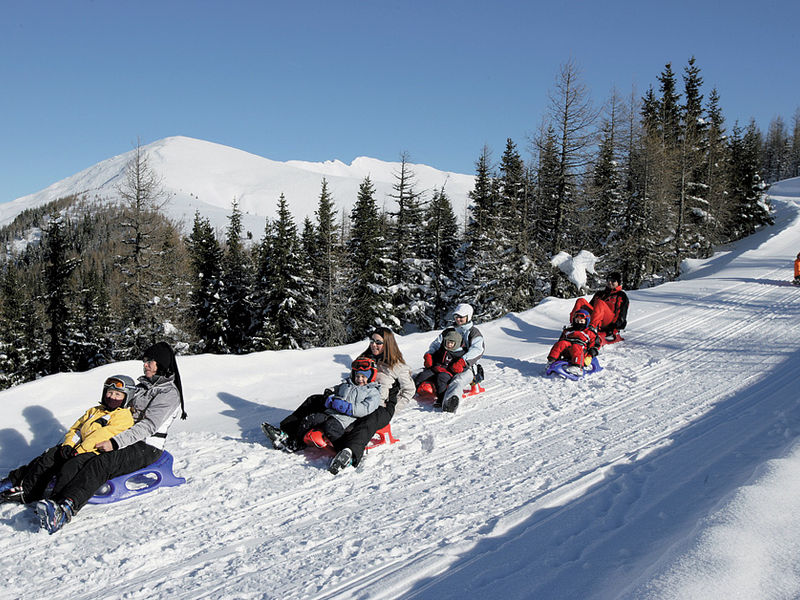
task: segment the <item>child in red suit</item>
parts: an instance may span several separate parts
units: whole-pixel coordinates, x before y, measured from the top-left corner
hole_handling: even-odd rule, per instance
[[[598,354],[598,349],[600,345],[600,338],[597,331],[591,325],[591,319],[588,311],[583,309],[575,312],[572,317],[572,322],[570,326],[563,329],[561,336],[551,349],[548,355],[548,362],[559,360],[566,360],[571,364],[565,369],[572,374],[581,375],[584,367],[591,363],[591,359]]]

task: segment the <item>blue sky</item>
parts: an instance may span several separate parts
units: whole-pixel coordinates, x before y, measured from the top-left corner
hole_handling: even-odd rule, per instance
[[[764,132],[772,119],[780,114],[789,126],[800,103],[799,3],[795,0],[752,2],[571,1],[567,2],[440,0],[365,1],[331,0],[289,2],[150,0],[131,2],[73,0],[25,2],[9,0],[1,4],[0,39],[0,203],[31,193],[107,158],[130,150],[139,138],[143,144],[178,134],[225,144],[275,160],[350,160],[361,155],[392,161],[406,151],[413,162],[469,174],[485,143],[498,159],[509,136],[526,156],[530,136],[541,123],[560,65],[573,58],[596,103],[603,103],[614,88],[627,97],[634,88],[640,97],[670,61],[679,78],[690,56],[695,56],[704,78],[704,94],[717,87],[729,130],[735,120],[744,124],[754,117]]]

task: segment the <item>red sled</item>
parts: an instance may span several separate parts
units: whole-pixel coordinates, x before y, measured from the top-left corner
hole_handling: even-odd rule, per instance
[[[308,447],[328,450],[335,454],[334,446],[320,430],[312,429],[305,434],[303,441]],[[378,430],[367,444],[365,448],[368,450],[384,444],[394,444],[400,440],[394,437],[392,433],[390,423]]]

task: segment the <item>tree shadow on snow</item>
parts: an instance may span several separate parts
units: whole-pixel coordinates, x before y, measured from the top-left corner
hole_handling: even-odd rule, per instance
[[[473,547],[458,554],[451,546],[440,549],[437,574],[418,581],[402,598],[462,599],[466,597],[619,599],[641,597],[643,587],[670,559],[689,551],[701,523],[739,488],[757,477],[767,461],[785,456],[800,434],[800,401],[796,400],[793,366],[800,357],[796,352],[759,380],[721,401],[686,427],[645,447],[636,448],[544,492],[533,490],[529,502],[487,522],[480,532],[484,536]]]

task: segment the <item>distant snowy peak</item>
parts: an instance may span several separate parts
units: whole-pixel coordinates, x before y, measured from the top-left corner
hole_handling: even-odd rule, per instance
[[[243,212],[245,228],[258,237],[262,233],[266,217],[273,218],[280,195],[284,194],[297,223],[308,217],[313,219],[319,198],[323,177],[328,181],[328,189],[339,209],[349,211],[355,201],[360,185],[368,175],[376,190],[376,199],[381,207],[387,205],[400,166],[400,162],[388,162],[366,157],[358,157],[349,165],[337,160],[318,163],[295,160],[279,162],[224,145],[182,136],[175,136],[162,139],[142,147],[150,167],[162,180],[162,187],[172,197],[166,209],[171,217],[189,226],[197,210],[220,230],[227,225],[232,203],[235,199]],[[0,225],[8,224],[23,210],[41,205],[64,196],[79,195],[113,200],[119,197],[118,189],[124,179],[125,168],[135,153],[135,149],[100,162],[39,192],[0,205]],[[444,186],[457,215],[463,216],[469,194],[474,184],[474,176],[444,172],[425,165],[408,164],[415,175],[416,191],[430,194],[433,190]]]

